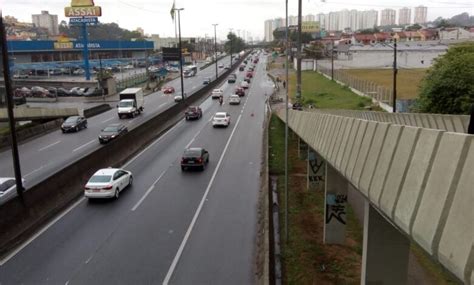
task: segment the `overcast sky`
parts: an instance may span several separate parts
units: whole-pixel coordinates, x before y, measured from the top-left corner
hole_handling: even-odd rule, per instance
[[[231,27],[236,33],[240,30],[241,37],[244,30],[249,32],[251,36],[263,38],[265,20],[278,17],[285,17],[285,0],[176,0],[176,7],[185,9],[181,14],[181,30],[184,37],[190,36],[201,37],[214,35],[212,23],[218,23],[217,33],[218,37],[223,39]],[[143,28],[146,34],[158,34],[162,37],[175,35],[174,26],[170,14],[170,10],[174,0],[95,0],[95,5],[102,7],[102,16],[98,20],[105,23],[116,22],[122,27],[133,30],[139,27]],[[310,14],[325,13],[347,9],[365,10],[370,9],[380,10],[386,8],[398,9],[405,6],[412,8],[419,5],[428,6],[428,20],[432,20],[438,17],[450,17],[463,12],[474,15],[474,1],[470,0],[365,0],[358,1],[349,0],[303,0],[303,15]],[[31,14],[39,14],[41,10],[47,10],[52,14],[57,14],[60,21],[66,19],[64,15],[64,7],[70,5],[70,1],[54,0],[41,1],[37,0],[0,0],[3,15],[11,15],[22,21],[32,22]],[[297,0],[289,0],[289,15],[297,15]]]

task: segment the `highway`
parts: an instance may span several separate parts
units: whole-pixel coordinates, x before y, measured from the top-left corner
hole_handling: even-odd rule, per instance
[[[122,193],[119,200],[95,201],[79,200],[17,250],[0,262],[0,284],[228,284],[254,284],[255,250],[257,227],[257,207],[259,194],[263,131],[266,95],[272,91],[272,83],[266,77],[263,64],[259,64],[249,90],[239,106],[229,106],[226,102],[237,84],[223,83],[225,95],[224,105],[220,107],[217,101],[209,98],[202,103],[203,117],[196,121],[181,121],[124,165],[125,169],[132,171],[134,175],[134,185]],[[210,163],[204,171],[181,172],[179,164],[184,147],[197,146],[206,148],[210,154]],[[227,128],[213,128],[210,119],[216,111],[228,111],[231,115],[231,125]],[[238,72],[238,82],[243,79],[244,73]]]
[[[26,189],[38,183],[54,172],[61,169],[67,164],[93,151],[101,146],[98,140],[99,131],[111,123],[124,123],[130,130],[146,121],[175,103],[174,96],[181,94],[180,78],[170,81],[168,85],[173,86],[176,91],[174,94],[164,94],[160,91],[151,94],[145,97],[145,112],[133,119],[119,119],[115,108],[101,114],[88,119],[88,129],[84,129],[77,133],[70,133],[64,134],[59,130],[44,135],[24,143],[19,146],[22,176],[25,179]],[[184,85],[185,92],[190,95],[203,87],[202,80],[207,77],[215,78],[215,66],[212,65],[204,70],[198,72],[196,76],[189,78],[185,78]],[[7,149],[0,153],[0,172],[2,177],[14,177],[11,149]],[[228,56],[220,61],[226,64],[230,64],[230,58]],[[226,70],[219,68],[219,74]]]

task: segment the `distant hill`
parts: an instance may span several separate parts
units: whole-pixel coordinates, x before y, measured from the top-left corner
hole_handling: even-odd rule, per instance
[[[142,40],[144,39],[138,31],[128,31],[130,30],[120,28],[116,23],[102,23],[88,28],[89,36],[89,40],[122,40],[127,41],[133,39]],[[77,39],[82,38],[82,34],[81,27],[72,26],[68,26],[66,22],[63,20],[59,26],[60,33],[68,37]]]

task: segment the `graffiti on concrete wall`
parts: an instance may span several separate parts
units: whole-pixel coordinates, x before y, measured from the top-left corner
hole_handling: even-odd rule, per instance
[[[326,201],[326,224],[327,224],[331,223],[331,221],[336,221],[345,225],[346,223],[346,211],[347,195],[337,194],[327,194]]]

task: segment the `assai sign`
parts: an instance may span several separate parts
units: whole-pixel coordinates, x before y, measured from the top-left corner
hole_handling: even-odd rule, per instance
[[[68,17],[100,17],[101,15],[101,7],[99,6],[95,6],[93,0],[72,0],[71,2],[71,6],[69,7],[65,7],[65,16]]]

